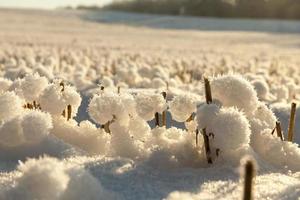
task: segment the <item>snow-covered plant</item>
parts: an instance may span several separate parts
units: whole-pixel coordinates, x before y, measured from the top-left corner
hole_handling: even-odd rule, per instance
[[[18,96],[13,92],[6,92],[2,94],[0,94],[0,124],[4,122],[3,121],[11,119],[19,115],[23,112],[23,107],[24,101]]]
[[[144,119],[144,120],[149,121],[153,119],[156,113],[162,113],[167,107],[166,101],[162,95],[161,94],[153,93],[140,93],[135,97],[136,103],[136,107],[138,115]]]
[[[258,105],[258,100],[257,95],[251,83],[246,80],[239,75],[232,75],[228,74],[230,75],[226,75],[215,77],[211,82],[211,89],[213,94],[213,98],[217,99],[221,102],[223,106],[228,107],[236,107],[242,111],[247,115],[251,114],[252,113],[257,109]]]
[[[71,116],[76,116],[79,107],[81,103],[81,97],[74,87],[67,85],[57,81],[54,81],[56,82],[50,84],[45,88],[40,97],[39,100],[41,107],[42,110],[48,112],[53,115],[61,115],[68,107],[71,108]],[[70,109],[68,109],[69,111],[70,113]]]
[[[122,94],[124,93],[119,94],[111,92],[104,92],[97,95],[95,95],[91,100],[88,107],[89,114],[93,121],[99,124],[103,125],[109,122],[112,122],[112,120],[116,120],[120,123],[126,125],[128,124],[130,117],[136,115],[135,112],[135,102],[133,96],[129,94]]]
[[[195,96],[187,94],[183,94],[181,95],[175,96],[173,100],[169,103],[169,110],[171,113],[172,114],[172,118],[179,122],[184,122],[189,119],[190,116],[195,112],[196,108],[197,98],[196,100]]]
[[[20,162],[20,163],[17,169],[20,175],[16,178],[15,183],[16,181],[15,187],[12,187],[5,191],[3,198],[8,199],[19,199],[30,200],[34,199],[55,200],[87,199],[93,200],[96,199],[115,199],[114,195],[103,188],[100,182],[96,179],[87,171],[83,168],[71,165],[67,165],[63,162],[57,159],[48,157],[42,157],[38,159],[29,159],[25,162]]]
[[[48,85],[48,81],[45,77],[41,77],[37,74],[33,74],[35,75],[28,75],[26,76],[22,79],[16,79],[11,86],[10,89],[11,90],[16,92],[16,94],[25,99],[26,103],[30,104],[33,107],[37,105],[39,97],[43,91]]]

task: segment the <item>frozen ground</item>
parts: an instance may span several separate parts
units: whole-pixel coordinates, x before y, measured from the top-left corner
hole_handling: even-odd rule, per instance
[[[143,15],[137,23],[137,15],[114,13],[95,14],[77,11],[1,10],[0,14],[0,196],[0,200],[33,199],[53,200],[60,199],[173,199],[241,199],[243,181],[241,177],[240,160],[247,155],[251,155],[258,165],[254,188],[255,199],[300,199],[300,124],[296,123],[294,143],[281,140],[271,133],[277,117],[281,122],[286,138],[291,102],[299,103],[300,61],[300,39],[298,22],[268,22],[267,29],[261,28],[265,22],[249,21],[249,27],[237,29],[235,24],[221,27],[203,28],[207,31],[196,30],[199,25],[196,18],[180,18]],[[213,165],[207,163],[202,139],[195,145],[195,126],[206,128],[215,134],[210,143],[213,150],[221,149],[220,157],[213,154]],[[202,78],[204,74],[211,79],[213,102],[210,106],[205,104]],[[168,107],[167,128],[154,128],[154,113],[163,111]],[[70,114],[75,120],[66,120],[61,114],[68,104],[72,106]],[[34,105],[33,101],[41,104],[34,110],[23,108],[24,104]],[[99,125],[109,122],[111,134],[106,133]],[[198,117],[189,123],[185,122],[192,112]],[[159,92],[166,91],[168,104]],[[296,112],[296,122],[300,120],[300,108]],[[205,24],[216,19],[203,19]],[[190,30],[186,30],[184,24],[190,24]],[[174,127],[184,128],[185,123],[187,130],[181,130]],[[242,75],[225,75],[234,72]],[[254,24],[260,31],[253,31]],[[233,21],[219,22],[224,25]],[[117,94],[118,85],[122,93]],[[48,155],[55,158],[49,158],[42,155]],[[127,18],[125,23],[120,18]],[[104,85],[104,91],[99,90]]]

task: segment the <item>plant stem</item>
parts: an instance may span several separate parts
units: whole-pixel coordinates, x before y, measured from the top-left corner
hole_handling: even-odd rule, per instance
[[[72,107],[73,106],[69,105],[67,107],[67,120],[68,122],[71,118],[72,111]]]
[[[162,113],[162,126],[166,126],[165,127],[167,126],[167,122],[166,115],[167,110],[164,110]],[[165,100],[166,100],[167,96],[167,93],[166,92],[162,92],[162,94]]]
[[[157,111],[155,114],[155,125],[158,126],[160,125],[159,120],[159,113]]]
[[[245,165],[245,172],[244,183],[244,187],[243,200],[252,200],[253,198],[253,178],[255,173],[254,170],[254,165],[252,161],[248,160]]]
[[[294,131],[295,124],[296,108],[296,103],[292,103],[291,108],[290,118],[288,132],[288,141],[292,142],[293,141]]]
[[[277,136],[280,137],[281,140],[283,141],[284,140],[282,132],[281,124],[278,120],[276,123],[276,128]]]
[[[198,139],[199,131],[200,130],[196,129],[196,146],[198,146]]]
[[[210,164],[212,164],[211,152],[210,147],[208,134],[207,136],[206,132],[206,128],[204,128],[203,130],[202,128],[202,133],[204,140],[204,145],[206,154],[207,162]]]
[[[209,80],[206,78],[204,78],[205,90],[206,103],[209,104],[213,103],[212,102],[212,96],[210,84]]]

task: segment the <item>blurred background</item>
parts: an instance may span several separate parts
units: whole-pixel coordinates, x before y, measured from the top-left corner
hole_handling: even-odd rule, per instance
[[[251,31],[290,33],[300,33],[300,1],[298,0],[45,0],[41,1],[37,0],[29,0],[25,1],[17,0],[0,0],[0,7],[5,8],[48,9],[70,11],[74,13],[81,13],[81,18],[85,20],[104,23],[114,23],[138,26],[145,26],[155,28],[180,29],[206,30]]]

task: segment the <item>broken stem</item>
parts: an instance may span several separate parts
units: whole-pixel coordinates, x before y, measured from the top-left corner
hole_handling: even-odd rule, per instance
[[[288,141],[292,142],[293,141],[294,131],[295,124],[296,108],[296,103],[292,103],[291,108],[290,118],[288,132]]]
[[[157,111],[155,114],[155,125],[158,126],[160,125],[159,120],[159,113]]]
[[[243,200],[252,200],[253,196],[253,180],[255,172],[254,171],[254,165],[252,161],[250,160],[248,160],[245,165],[244,185]]]
[[[284,138],[283,137],[281,125],[279,121],[277,121],[276,124],[276,128],[277,136],[280,137],[280,138],[283,142]]]
[[[206,78],[204,78],[205,90],[206,103],[209,104],[213,103],[212,102],[212,96],[210,84],[209,80]]]
[[[72,107],[73,106],[69,105],[67,107],[67,120],[68,122],[71,118],[72,111]]]

